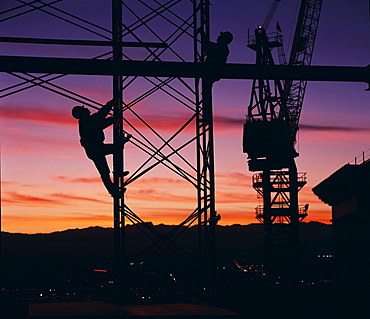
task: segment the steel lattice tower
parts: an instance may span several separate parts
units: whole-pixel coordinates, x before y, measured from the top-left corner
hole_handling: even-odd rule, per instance
[[[125,224],[128,221],[138,226],[143,233],[152,240],[152,244],[136,256],[141,259],[145,255],[172,254],[184,260],[188,260],[191,254],[176,244],[175,240],[186,228],[198,223],[198,241],[199,255],[202,262],[214,258],[215,215],[213,139],[211,86],[200,78],[186,79],[179,76],[164,77],[112,75],[112,95],[123,107],[115,107],[113,114],[116,119],[113,136],[113,144],[120,145],[126,130],[133,134],[132,143],[146,156],[126,181],[121,174],[124,170],[125,155],[118,148],[113,158],[114,184],[121,188],[125,186],[129,195],[131,184],[157,167],[162,165],[191,184],[196,190],[197,201],[194,209],[175,229],[166,234],[159,233],[130,208],[124,197],[114,200],[114,257],[116,269],[121,269],[126,262],[126,254]],[[81,29],[94,36],[94,40],[69,40],[38,38],[25,38],[3,37],[2,42],[28,43],[44,45],[89,46],[107,47],[107,52],[90,58],[93,60],[160,62],[166,61],[177,62],[205,62],[204,43],[209,40],[209,0],[179,1],[127,1],[111,0],[111,30],[68,11],[57,4],[64,1],[25,1],[19,6],[12,6],[0,13],[4,22],[37,12]],[[165,137],[162,132],[150,124],[150,118],[145,118],[136,111],[140,103],[149,99],[155,94],[159,94],[171,100],[174,108],[183,107],[188,111],[187,120],[169,137]],[[36,75],[29,73],[8,73],[22,81],[18,84],[3,89],[2,98],[35,87],[40,87],[96,109],[102,106],[99,102],[56,84],[56,80],[67,76],[67,74],[50,74]],[[194,148],[195,161],[186,158],[180,151],[190,146]],[[179,142],[174,143],[188,128],[194,128],[193,134]],[[144,89],[138,90],[141,84]],[[129,91],[134,88],[135,94]]]
[[[304,209],[298,205],[298,192],[306,183],[305,174],[298,174],[295,159],[299,155],[294,148],[300,115],[307,82],[303,80],[299,81],[288,80],[283,83],[276,78],[273,82],[267,79],[259,78],[253,81],[250,103],[248,107],[247,122],[245,123],[244,150],[249,156],[249,167],[251,171],[263,171],[254,177],[253,186],[263,200],[263,205],[256,208],[256,216],[259,221],[264,224],[265,232],[266,261],[268,268],[268,273],[274,277],[284,276],[289,281],[296,282],[299,271],[300,247],[299,224],[306,216],[308,206]],[[288,65],[301,66],[307,66],[311,64],[313,51],[322,4],[322,0],[302,0],[291,52]],[[281,34],[267,36],[265,28],[259,27],[255,32],[255,36],[249,38],[249,47],[256,51],[256,64],[263,66],[275,65],[272,53],[273,48],[278,48],[279,62],[286,65]]]
[[[164,234],[157,231],[151,224],[144,221],[125,198],[114,200],[115,258],[116,270],[120,271],[127,262],[126,255],[125,226],[127,221],[136,225],[146,238],[150,238],[151,244],[134,256],[130,256],[130,260],[170,255],[182,260],[196,260],[195,256],[177,244],[176,239],[192,225],[198,225],[198,244],[200,260],[204,264],[213,260],[215,253],[215,227],[216,223],[211,83],[207,79],[207,71],[204,65],[205,56],[203,48],[210,38],[209,21],[209,0],[180,1],[176,0],[149,0],[101,1],[95,10],[101,10],[99,17],[90,18],[87,8],[71,5],[62,0],[20,0],[16,2],[6,3],[0,13],[0,21],[6,31],[5,36],[0,37],[0,42],[35,46],[42,46],[47,54],[21,52],[20,56],[8,55],[5,49],[0,58],[0,70],[12,79],[13,83],[1,89],[0,97],[5,98],[29,89],[40,88],[77,103],[98,109],[103,105],[91,96],[84,96],[76,88],[72,89],[65,85],[70,75],[95,75],[112,77],[111,96],[122,101],[122,106],[113,110],[116,121],[113,140],[117,145],[126,132],[133,134],[132,145],[142,154],[134,162],[130,158],[130,148],[114,155],[114,182],[118,187],[125,186],[128,194],[135,183],[157,168],[163,167],[188,182],[188,186],[194,190],[194,207],[183,221],[172,230]],[[369,82],[369,67],[344,67],[269,65],[228,64],[218,70],[220,78],[237,79],[253,79],[334,81]],[[181,109],[183,122],[170,134],[151,124],[150,112],[142,112],[141,104],[145,102],[155,111],[151,98],[157,94],[170,111]],[[45,35],[24,38],[11,33],[12,27],[30,16],[39,23],[48,20],[43,29],[51,29],[56,20],[59,24],[59,38],[51,38]],[[120,174],[128,165],[133,165],[129,168],[132,173],[125,181]],[[52,45],[65,48],[59,52],[48,51]],[[74,55],[69,55],[70,49],[76,47],[82,51]],[[183,151],[191,147],[193,156],[184,155]],[[170,117],[161,115],[167,122]],[[72,37],[65,39],[66,33]]]

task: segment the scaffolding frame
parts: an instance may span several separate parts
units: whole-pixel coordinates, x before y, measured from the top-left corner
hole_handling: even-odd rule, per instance
[[[35,12],[41,13],[83,30],[99,40],[87,40],[5,37],[0,37],[0,42],[47,45],[84,46],[107,47],[108,51],[96,55],[88,59],[35,57],[0,56],[0,70],[20,80],[20,82],[1,89],[0,97],[7,97],[32,88],[39,87],[89,107],[99,109],[103,104],[57,84],[56,81],[70,74],[101,75],[110,75],[113,79],[113,97],[122,101],[122,108],[114,108],[114,115],[118,119],[114,134],[114,142],[120,141],[128,128],[141,138],[133,137],[132,144],[148,156],[148,162],[143,163],[136,172],[124,181],[117,172],[124,170],[124,154],[114,154],[114,182],[119,187],[127,186],[159,165],[164,166],[194,186],[197,193],[197,201],[195,210],[172,230],[165,234],[160,233],[148,223],[144,222],[126,203],[124,198],[114,200],[115,256],[115,262],[118,269],[126,262],[125,222],[128,221],[138,226],[145,236],[152,240],[152,244],[134,257],[140,258],[145,254],[149,253],[156,256],[170,253],[179,257],[194,260],[195,256],[178,245],[175,240],[187,229],[194,224],[198,223],[198,247],[201,262],[211,262],[215,255],[215,226],[217,221],[215,206],[212,104],[212,85],[208,82],[204,61],[203,45],[210,39],[209,20],[209,0],[192,0],[186,3],[189,7],[185,18],[175,10],[176,6],[184,5],[185,1],[173,0],[154,0],[148,1],[138,0],[134,3],[147,7],[138,14],[132,8],[129,1],[112,0],[111,4],[112,28],[105,27],[74,14],[58,6],[64,0],[19,0],[20,5],[13,5],[0,13],[0,22],[5,22]],[[218,70],[221,78],[237,79],[304,80],[325,81],[370,82],[370,67],[344,67],[272,65],[268,66],[241,64],[228,64]],[[127,119],[125,113],[135,114],[134,106],[157,92],[161,92],[189,110],[192,114],[188,119],[173,135],[166,139],[152,128],[151,132],[161,140],[162,144],[158,147],[145,137],[136,126]],[[144,79],[151,87],[129,101],[125,101],[123,93],[139,78]],[[158,17],[176,29],[165,37],[160,36],[153,29],[152,22]],[[172,146],[170,142],[191,125],[195,124],[195,135],[180,146]],[[177,40],[185,37],[191,39],[192,54],[184,58],[177,49]],[[197,163],[193,164],[181,155],[180,151],[191,144],[195,145]],[[146,50],[147,54],[138,61],[131,58],[122,48]],[[142,27],[152,36],[150,40],[143,40],[135,33]],[[172,160],[175,156],[183,162],[185,169]],[[145,120],[138,117],[142,125],[151,128]],[[132,21],[126,21],[126,12],[133,17]],[[186,94],[178,88],[179,83],[187,90]],[[171,151],[167,153],[163,152],[164,147],[170,147]],[[130,41],[122,41],[128,37]],[[192,85],[187,81],[190,77]]]
[[[215,225],[214,164],[211,86],[203,84],[200,77],[194,76],[191,83],[181,78],[181,71],[177,76],[159,77],[147,75],[141,76],[151,86],[132,100],[125,101],[124,94],[139,77],[112,73],[112,96],[118,102],[113,111],[116,122],[113,133],[113,143],[120,146],[128,128],[133,133],[132,144],[146,154],[147,160],[126,180],[121,176],[124,169],[124,153],[117,149],[113,156],[113,175],[114,183],[119,189],[127,188],[129,193],[130,184],[160,165],[165,167],[185,180],[197,189],[197,200],[195,209],[178,225],[166,234],[159,233],[151,224],[146,222],[128,206],[124,197],[113,199],[114,251],[114,263],[117,274],[128,261],[126,251],[125,226],[127,221],[137,226],[144,235],[152,240],[152,244],[132,258],[141,258],[144,254],[152,256],[171,253],[186,262],[199,260],[196,256],[178,245],[175,240],[188,228],[198,223],[198,249],[201,262],[214,257],[215,245],[214,234]],[[142,62],[164,62],[170,55],[170,61],[174,60],[178,63],[204,63],[205,55],[203,51],[204,43],[210,39],[209,16],[209,0],[193,0],[185,4],[175,0],[129,1],[111,0],[111,30],[59,7],[62,0],[45,1],[20,1],[20,5],[15,5],[0,13],[0,23],[34,12],[40,12],[79,28],[99,38],[99,40],[75,40],[35,38],[2,37],[0,41],[10,43],[28,43],[44,45],[96,46],[109,48],[107,52],[93,57],[91,60],[97,63],[104,61],[116,63],[131,61],[136,62],[134,57],[124,50],[140,48],[147,53],[141,58]],[[166,138],[135,111],[135,105],[157,92],[168,96],[192,112],[190,117],[170,138]],[[69,74],[54,74],[50,67],[50,73],[39,75],[23,72],[7,72],[21,82],[2,89],[0,97],[6,97],[35,87],[39,87],[98,110],[103,105],[96,101],[53,82]],[[162,146],[157,146],[147,138],[133,122],[127,119],[125,113],[130,113],[161,141]],[[192,124],[195,128],[194,136],[180,145],[172,146],[171,142]],[[191,55],[184,57],[176,46],[184,36],[193,47]],[[192,163],[179,152],[191,144],[195,145],[196,163]],[[156,30],[158,20],[162,20],[157,26],[163,27],[163,22],[172,27],[172,31],[165,37],[160,29]],[[143,34],[148,35],[154,41],[145,41],[140,38]],[[179,6],[186,9],[182,15],[175,8]],[[169,148],[171,153],[164,153],[163,148]],[[183,163],[183,167],[177,163],[178,158]],[[45,62],[51,58],[39,58]],[[180,84],[187,92],[178,88]],[[128,37],[131,41],[122,41]],[[125,21],[128,16],[131,20]]]

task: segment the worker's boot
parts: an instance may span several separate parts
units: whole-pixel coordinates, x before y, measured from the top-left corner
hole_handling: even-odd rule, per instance
[[[124,193],[126,190],[126,188],[122,188],[122,189],[117,188],[111,180],[109,176],[110,175],[105,176],[101,176],[103,182],[107,190],[113,198],[122,198]]]
[[[130,172],[128,171],[125,171],[121,172],[119,175],[118,173],[118,177],[123,177],[127,176]]]
[[[127,188],[121,188],[119,189],[114,190],[116,191],[110,192],[110,193],[112,197],[116,199],[118,198],[122,198],[124,193],[125,193],[126,189]]]

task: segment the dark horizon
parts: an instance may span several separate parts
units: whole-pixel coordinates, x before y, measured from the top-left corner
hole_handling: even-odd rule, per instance
[[[49,232],[26,233],[18,232],[13,232],[3,231],[2,229],[1,233],[13,234],[32,235],[44,235],[69,231],[78,230],[84,230],[94,228],[111,229],[115,229],[113,228],[115,227],[111,226],[106,227],[98,225],[93,225],[95,226],[88,226],[80,228],[69,228],[62,230],[57,230]],[[259,222],[254,222],[256,223],[243,224],[239,224],[237,223],[229,225],[216,225],[216,227],[222,227],[243,226],[259,225],[263,226],[264,225]],[[311,220],[309,221],[303,221],[299,223],[302,224],[309,224],[314,223],[332,226],[332,222],[328,223],[323,222],[319,221]],[[177,224],[163,224],[165,223],[154,224],[150,221],[147,221],[143,223],[150,224],[153,226],[165,226],[174,227],[179,225]],[[134,224],[127,224],[126,226],[130,227],[133,226],[137,226]],[[196,225],[192,225],[188,228],[196,227],[198,227],[199,226],[195,224]]]

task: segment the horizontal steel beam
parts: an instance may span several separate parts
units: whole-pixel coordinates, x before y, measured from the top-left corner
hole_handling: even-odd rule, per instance
[[[63,74],[100,75],[146,76],[153,77],[173,77],[200,78],[209,76],[227,79],[270,79],[293,80],[324,81],[359,82],[370,82],[370,66],[364,67],[324,66],[289,66],[285,65],[265,66],[260,66],[252,64],[226,64],[215,69],[205,64],[186,62],[158,62],[136,61],[120,61],[64,58],[34,57],[4,56],[0,56],[0,72],[44,73]]]
[[[105,41],[83,40],[75,40],[55,39],[33,38],[6,37],[0,37],[0,42],[15,43],[39,44],[60,45],[64,45],[87,46],[113,46],[113,41]],[[169,46],[164,43],[142,42],[122,42],[121,47],[149,47],[162,48],[166,48]]]

